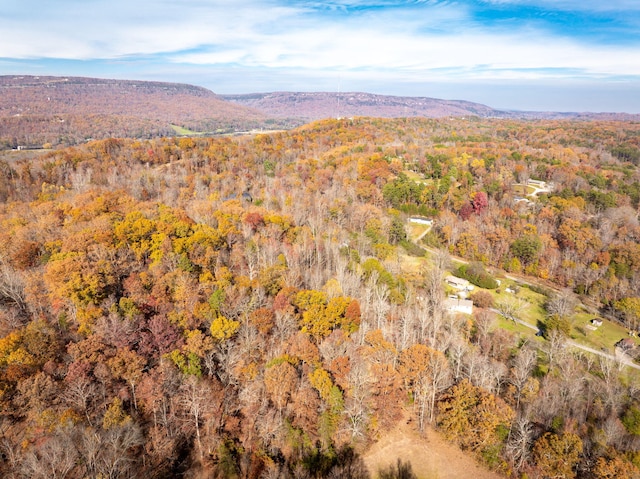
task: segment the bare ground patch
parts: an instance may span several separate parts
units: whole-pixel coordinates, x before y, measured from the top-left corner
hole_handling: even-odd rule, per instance
[[[460,479],[464,478],[483,479],[505,479],[500,475],[490,471],[480,465],[469,455],[463,452],[457,447],[447,442],[438,432],[430,428],[422,435],[417,431],[413,422],[408,422],[406,418],[398,423],[392,430],[385,434],[364,453],[363,458],[366,465],[373,478],[377,477],[378,470],[396,463],[398,459],[410,462],[414,473],[421,479]]]

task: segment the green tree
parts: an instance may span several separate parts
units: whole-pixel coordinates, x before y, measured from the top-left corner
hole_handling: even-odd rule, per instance
[[[542,248],[542,243],[539,237],[533,234],[528,234],[516,239],[510,246],[511,253],[520,260],[523,264],[527,265],[533,263],[537,260]]]

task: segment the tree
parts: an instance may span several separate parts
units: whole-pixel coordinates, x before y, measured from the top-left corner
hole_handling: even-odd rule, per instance
[[[494,301],[493,296],[489,293],[485,291],[476,291],[469,296],[473,303],[475,307],[487,309],[493,307]]]
[[[126,349],[120,349],[115,356],[109,359],[108,365],[111,370],[114,377],[125,380],[131,388],[134,401],[134,406],[137,411],[136,387],[142,377],[146,362],[143,358],[133,351]]]
[[[517,471],[522,469],[530,457],[533,434],[533,425],[524,416],[518,416],[513,423],[509,433],[505,449],[506,456],[512,461]]]
[[[483,191],[479,191],[474,194],[472,201],[473,211],[477,214],[482,214],[489,205],[487,194]]]
[[[514,411],[501,399],[471,384],[467,379],[463,379],[460,383],[450,388],[438,404],[438,412],[437,423],[439,428],[448,439],[458,443],[461,447],[475,451],[482,451],[501,443],[506,437],[506,433],[514,417]]]
[[[418,407],[418,419],[420,430],[424,427],[425,416],[429,422],[433,421],[436,398],[438,394],[449,386],[451,381],[451,375],[448,362],[443,353],[421,344],[416,344],[402,351],[399,356],[398,371],[405,381],[406,387],[413,393],[415,401]]]
[[[576,476],[574,470],[579,461],[583,448],[582,440],[575,433],[561,433],[560,435],[548,432],[534,442],[532,454],[532,461],[536,469],[541,472],[542,477],[550,479],[572,479]]]
[[[632,479],[637,478],[640,473],[639,469],[623,457],[616,455],[611,458],[603,457],[599,457],[596,461],[595,465],[592,470],[595,479]]]
[[[202,443],[202,421],[207,409],[211,406],[209,397],[211,392],[206,382],[195,376],[189,376],[182,384],[179,391],[179,403],[186,417],[187,422],[192,426],[195,433],[195,438],[200,460],[204,455]]]
[[[537,354],[534,349],[526,348],[521,348],[513,361],[513,366],[510,371],[509,381],[513,389],[513,394],[515,398],[515,410],[519,410],[520,403],[523,397],[528,397],[538,391],[537,380],[531,376],[537,360]]]
[[[577,301],[574,294],[570,291],[565,289],[558,293],[557,293],[546,302],[545,307],[549,315],[557,315],[562,318],[568,318],[573,314],[577,305]]]
[[[283,411],[287,405],[297,385],[298,375],[295,368],[288,361],[282,361],[266,369],[264,376],[265,389],[275,406],[279,411]]]
[[[216,340],[221,342],[229,339],[237,332],[240,327],[240,322],[238,321],[226,318],[225,316],[220,315],[215,319],[213,320],[210,326],[210,330],[212,337]]]
[[[520,313],[525,306],[524,301],[520,298],[516,297],[512,297],[497,302],[495,306],[498,311],[502,316],[515,322],[519,320]]]
[[[630,329],[638,329],[640,325],[640,297],[625,297],[615,302],[614,307],[622,313],[625,320],[625,322]]]
[[[71,472],[76,468],[79,461],[79,452],[74,442],[73,431],[71,428],[65,428],[55,432],[57,433],[53,436],[45,439],[42,444],[32,446],[26,455],[22,463],[22,472],[26,477],[46,479],[51,478],[58,479],[62,479],[70,476]]]
[[[512,254],[520,260],[523,264],[527,265],[533,263],[537,260],[542,248],[542,243],[538,235],[529,234],[520,237],[511,243],[510,250]]]

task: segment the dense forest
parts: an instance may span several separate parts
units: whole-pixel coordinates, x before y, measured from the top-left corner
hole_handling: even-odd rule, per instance
[[[632,334],[640,327],[640,126],[639,122],[383,119],[325,120],[280,133],[224,138],[107,139],[57,150],[29,159],[0,160],[0,476],[11,478],[219,477],[224,478],[399,477],[399,471],[367,471],[361,458],[362,451],[408,413],[417,430],[433,427],[493,470],[512,478],[636,478],[640,476],[640,371],[624,361],[574,348],[577,316],[581,311]],[[446,277],[453,272],[474,282],[472,316],[448,311]],[[517,331],[528,296],[501,288],[515,277],[522,290],[543,299],[538,336]],[[434,220],[419,240],[410,233],[412,215]],[[630,353],[637,348],[637,338],[628,336]]]

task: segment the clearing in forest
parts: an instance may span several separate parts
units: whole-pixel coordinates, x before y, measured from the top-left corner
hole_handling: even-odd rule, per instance
[[[363,458],[372,478],[377,477],[378,471],[383,468],[396,463],[398,459],[411,464],[413,472],[421,479],[457,479],[467,477],[471,477],[475,479],[504,479],[504,477],[483,467],[476,462],[470,454],[464,452],[454,445],[448,442],[435,430],[428,428],[423,435],[416,431],[413,421],[409,422],[407,414],[394,428],[386,433],[365,452]]]

